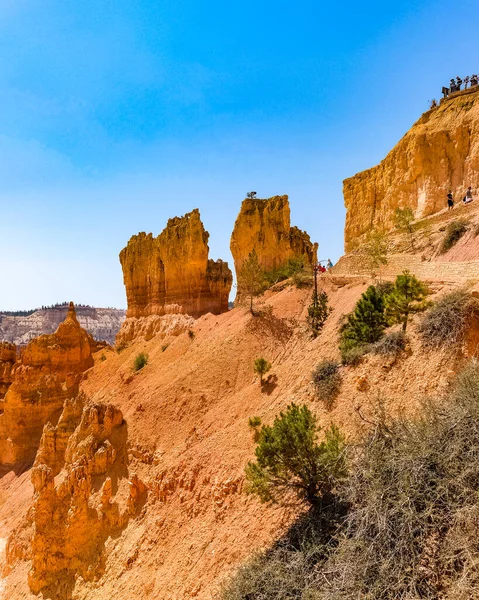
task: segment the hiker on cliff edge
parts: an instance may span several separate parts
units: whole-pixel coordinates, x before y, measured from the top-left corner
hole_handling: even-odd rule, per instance
[[[454,201],[453,197],[452,190],[449,190],[449,194],[448,192],[447,197],[448,210],[449,210],[453,209],[454,205]]]

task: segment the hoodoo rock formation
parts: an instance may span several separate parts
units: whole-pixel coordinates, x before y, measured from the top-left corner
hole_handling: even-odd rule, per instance
[[[120,254],[128,305],[127,318],[139,318],[170,313],[184,313],[196,317],[209,312],[216,314],[226,311],[228,307],[228,298],[232,283],[232,274],[226,262],[220,260],[214,261],[208,258],[208,235],[201,221],[199,210],[196,209],[182,217],[171,218],[162,233],[156,239],[150,234],[141,233],[132,237]]]
[[[391,230],[394,226],[394,214],[397,207],[410,207],[418,218],[433,214],[446,206],[446,195],[451,188],[456,201],[461,200],[468,186],[472,186],[475,191],[479,188],[479,90],[471,89],[470,93],[443,100],[439,106],[428,111],[420,118],[380,164],[344,181],[344,196],[346,209],[345,244],[346,253],[353,250],[358,244],[362,235],[372,228]]]
[[[7,342],[0,342],[0,401],[5,397],[6,393],[12,382],[13,374],[13,369],[16,359],[16,348],[14,345]],[[2,403],[0,402],[0,407],[2,407]]]
[[[307,233],[290,224],[290,209],[288,195],[276,196],[267,199],[253,199],[247,198],[243,202],[233,230],[230,246],[234,260],[236,273],[240,274],[242,266],[251,251],[256,250],[261,267],[267,271],[283,266],[291,257],[307,255],[311,262],[316,262],[318,243],[312,243]],[[241,289],[237,289],[240,294]]]
[[[23,351],[20,359],[14,367],[13,380],[2,402],[3,411],[0,415],[0,464],[14,465],[19,463],[26,464],[33,463],[42,433],[43,427],[48,421],[55,423],[59,416],[65,399],[77,396],[82,372],[93,366],[92,349],[93,341],[90,335],[81,328],[76,317],[75,310],[71,302],[67,317],[54,334],[41,336],[31,341]]]

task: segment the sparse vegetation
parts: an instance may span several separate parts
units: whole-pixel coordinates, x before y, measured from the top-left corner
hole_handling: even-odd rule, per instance
[[[264,271],[260,265],[256,251],[254,250],[249,253],[248,257],[244,262],[242,267],[238,275],[238,283],[249,302],[249,306],[251,314],[254,315],[253,305],[254,299],[264,291],[266,286]]]
[[[149,359],[148,354],[141,352],[136,356],[134,361],[133,370],[136,372],[144,368],[147,364]]]
[[[122,352],[123,350],[127,348],[128,344],[124,341],[120,341],[122,342],[117,343],[115,347],[116,351],[118,354]]]
[[[364,355],[368,353],[370,348],[370,344],[361,344],[363,345],[349,346],[344,346],[340,347],[342,364],[346,366],[354,366],[360,363]]]
[[[107,358],[105,354],[103,352],[101,356],[100,355],[100,360],[101,362],[106,361]]]
[[[308,257],[306,255],[292,257],[283,265],[277,268],[264,272],[264,280],[268,287],[270,287],[281,281],[291,278],[294,285],[299,288],[311,285],[312,281],[312,270],[311,263]]]
[[[260,433],[260,428],[262,424],[262,419],[258,416],[252,416],[254,417],[250,417],[248,421],[248,425],[250,429],[253,433],[253,438],[255,442],[258,442]]]
[[[191,341],[192,339],[192,342],[195,338],[195,332],[193,330],[189,329],[188,331],[188,335]]]
[[[401,208],[397,207],[395,212],[394,221],[397,229],[402,229],[406,232],[408,236],[411,249],[414,249],[414,230],[413,223],[415,219],[414,213],[410,207]]]
[[[429,292],[425,284],[420,281],[411,273],[406,269],[402,274],[398,275],[395,282],[393,290],[385,297],[385,309],[386,317],[390,324],[401,323],[403,331],[406,331],[407,326],[410,315],[422,312],[429,306],[425,299]]]
[[[264,502],[276,502],[293,498],[313,504],[321,503],[327,505],[332,502],[333,492],[340,481],[346,474],[345,441],[338,429],[334,425],[324,431],[324,440],[318,443],[317,438],[321,430],[314,416],[306,406],[291,404],[285,412],[276,417],[272,426],[263,426],[260,432],[255,453],[257,461],[248,463],[246,469],[247,493],[254,493]]]
[[[456,290],[445,295],[426,312],[419,326],[419,330],[423,340],[424,345],[431,348],[438,348],[443,346],[452,347],[463,341],[468,321],[474,312],[479,312],[479,304],[477,300],[473,298],[464,290]]]
[[[375,354],[393,356],[397,356],[406,348],[407,338],[403,331],[392,331],[384,334],[380,340],[371,346],[370,351]]]
[[[169,343],[165,344],[161,346],[161,351],[164,352],[165,352],[168,347],[169,347]]]
[[[260,379],[260,386],[262,386],[264,381],[263,378],[266,373],[271,369],[272,365],[264,358],[260,357],[254,361],[254,372],[259,375]]]
[[[454,246],[465,233],[468,228],[468,221],[464,219],[458,219],[458,220],[450,222],[445,231],[445,235],[440,248],[440,253],[444,254]]]
[[[308,308],[308,315],[306,321],[313,337],[316,338],[321,331],[329,315],[332,311],[328,304],[328,298],[327,293],[323,290],[318,293],[314,288],[312,296],[312,301]]]
[[[369,260],[371,275],[374,280],[377,276],[381,282],[382,266],[387,265],[388,261],[388,255],[390,251],[390,242],[385,232],[378,230],[374,230],[368,233],[363,249]]]
[[[347,478],[340,477],[334,502],[325,508],[305,512],[285,535],[267,551],[252,558],[228,583],[222,593],[222,600],[281,600],[285,599],[312,600],[346,600],[360,598],[368,600],[390,600],[420,598],[434,600],[441,598],[467,599],[479,597],[479,582],[477,561],[479,529],[479,365],[473,361],[458,378],[450,393],[443,399],[425,403],[414,419],[392,418],[380,409],[370,420],[371,429],[361,443],[350,450],[352,465]]]
[[[312,374],[312,379],[317,395],[324,403],[326,408],[330,409],[334,400],[339,392],[341,383],[340,364],[336,361],[330,359],[326,359],[319,363]]]

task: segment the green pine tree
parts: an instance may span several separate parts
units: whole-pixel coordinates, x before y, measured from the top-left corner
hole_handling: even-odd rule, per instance
[[[323,290],[318,293],[315,289],[312,296],[312,301],[308,309],[308,315],[306,320],[314,339],[318,336],[327,318],[332,310],[328,305],[328,298],[327,293]]]
[[[380,290],[375,286],[370,286],[362,295],[360,299],[357,303],[353,312],[347,316],[346,320],[340,331],[340,337],[341,341],[340,346],[342,351],[354,347],[376,342],[382,335],[387,325],[385,314],[385,304],[384,297]]]
[[[324,502],[330,501],[337,482],[347,474],[345,451],[345,440],[338,428],[333,425],[326,430],[323,441],[318,443],[317,438],[321,429],[318,425],[315,417],[307,407],[290,404],[285,412],[276,417],[272,426],[263,426],[260,431],[255,452],[256,461],[248,463],[246,470],[246,492],[257,494],[262,501],[277,501],[288,498],[293,493],[300,500],[315,504],[320,500]]]
[[[409,315],[424,311],[430,304],[425,300],[428,293],[427,286],[406,269],[403,273],[397,276],[393,290],[385,298],[386,317],[390,324],[398,323],[402,323],[402,330],[406,331]]]

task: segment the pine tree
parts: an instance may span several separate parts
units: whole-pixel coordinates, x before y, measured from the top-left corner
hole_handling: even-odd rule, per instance
[[[318,336],[327,318],[332,310],[328,305],[328,297],[325,291],[323,290],[318,293],[316,289],[314,289],[312,297],[312,301],[308,309],[308,315],[306,320],[314,338]]]
[[[406,207],[402,209],[398,207],[396,209],[394,218],[396,229],[404,229],[408,235],[411,247],[411,249],[414,249],[414,230],[413,223],[415,219],[414,213],[410,207]]]
[[[370,286],[362,295],[360,299],[357,303],[353,312],[348,316],[340,331],[341,341],[341,349],[347,349],[352,347],[377,342],[382,335],[387,323],[385,316],[385,303],[383,295],[376,286]]]
[[[402,330],[406,331],[409,315],[424,311],[430,305],[425,299],[428,293],[427,286],[406,269],[403,273],[397,276],[393,290],[385,297],[386,317],[390,324],[398,323],[402,323]]]
[[[383,265],[387,265],[388,261],[388,255],[390,251],[390,243],[387,236],[383,231],[373,230],[368,234],[364,248],[365,252],[368,257],[370,265],[371,274],[374,279],[376,276],[376,271],[379,271],[379,281],[381,281],[381,270]]]
[[[254,314],[253,307],[253,302],[254,298],[263,292],[265,288],[265,276],[264,271],[259,263],[258,257],[256,252],[253,248],[253,251],[249,253],[248,258],[245,260],[238,276],[238,284],[241,289],[250,300],[250,310],[251,314]]]
[[[272,365],[266,359],[262,358],[259,358],[255,360],[254,365],[254,372],[258,374],[260,377],[260,386],[264,385],[263,384],[263,376],[270,370]]]

